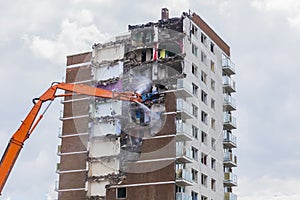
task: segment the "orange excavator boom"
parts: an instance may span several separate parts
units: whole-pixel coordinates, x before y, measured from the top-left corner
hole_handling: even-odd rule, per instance
[[[27,116],[18,129],[13,135],[10,140],[0,162],[0,193],[1,193],[10,173],[21,150],[25,142],[29,137],[35,128],[42,118],[43,114],[42,113],[38,119],[37,118],[38,115],[43,103],[48,101],[52,101],[58,97],[72,96],[74,93],[79,94],[87,95],[97,97],[113,99],[129,101],[136,102],[142,102],[142,98],[139,94],[130,92],[115,92],[103,89],[80,84],[55,83],[42,95],[38,98],[34,99],[34,105]],[[71,93],[60,94],[62,95],[55,95],[58,89],[65,90]]]

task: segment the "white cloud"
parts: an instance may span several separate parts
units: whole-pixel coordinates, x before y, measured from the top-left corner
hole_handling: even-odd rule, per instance
[[[281,15],[288,21],[289,25],[293,28],[298,28],[300,31],[300,1],[298,0],[253,0],[251,3],[252,6],[257,9],[260,10],[267,12],[277,13]]]
[[[240,200],[254,200],[252,199],[259,200],[300,200],[300,194],[299,190],[300,184],[300,180],[294,179],[279,179],[273,177],[263,176],[257,179],[241,178],[239,179],[238,196]]]
[[[68,19],[64,20],[61,25],[61,32],[53,39],[43,38],[39,36],[34,36],[32,37],[26,36],[25,39],[34,53],[36,55],[49,60],[56,63],[63,64],[65,61],[65,56],[75,53],[87,51],[90,51],[93,43],[103,41],[108,38],[108,34],[103,33],[102,34],[94,24],[89,24],[92,20],[92,14],[87,11],[82,11],[80,16],[84,16],[82,17],[85,18],[80,21],[71,21]]]

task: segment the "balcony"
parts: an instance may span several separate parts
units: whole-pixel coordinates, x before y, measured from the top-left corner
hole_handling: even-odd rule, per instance
[[[236,85],[235,81],[234,81],[228,76],[223,76],[223,89],[228,93],[236,92]]]
[[[194,185],[192,183],[192,174],[188,171],[185,169],[177,169],[176,174],[176,184],[180,186],[190,186]]]
[[[59,173],[60,171],[60,163],[56,163],[56,173]]]
[[[237,167],[237,156],[235,155],[231,152],[224,152],[224,157],[223,162],[224,166],[229,167]]]
[[[55,182],[55,191],[58,192],[59,190],[59,181],[57,179]]]
[[[224,102],[223,107],[224,111],[229,111],[236,110],[236,103],[235,99],[231,96],[227,94],[224,94]]]
[[[182,193],[178,192],[177,194],[176,192],[176,200],[192,200],[192,196],[187,194],[188,193]]]
[[[192,157],[192,153],[191,149],[188,148],[182,145],[176,145],[176,159],[178,163],[192,163],[193,161]]]
[[[235,136],[230,132],[226,130],[223,130],[223,144],[224,148],[236,148],[237,146],[237,140],[236,136]]]
[[[223,72],[229,75],[231,75],[235,74],[235,64],[227,57],[225,58],[223,58],[222,61],[222,66]]]
[[[184,120],[193,118],[192,111],[192,106],[182,99],[177,99],[177,113],[180,114],[182,119]]]
[[[224,195],[224,200],[237,200],[237,195],[234,194],[230,192],[225,192]]]
[[[192,141],[193,139],[192,132],[192,128],[184,123],[180,121],[176,121],[176,137],[178,141]]]
[[[60,155],[61,153],[61,145],[58,145],[57,148],[57,155]]]
[[[233,115],[227,112],[224,112],[223,121],[223,125],[226,130],[236,129],[236,118],[232,116]]]
[[[225,172],[224,175],[224,185],[230,187],[237,186],[237,176],[234,174],[229,172]]]
[[[193,92],[192,83],[189,82],[185,79],[178,79],[177,82],[177,95],[178,93],[179,97],[185,98],[183,97],[191,97],[193,96]]]

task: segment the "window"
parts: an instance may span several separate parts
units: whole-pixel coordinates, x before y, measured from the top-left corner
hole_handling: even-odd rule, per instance
[[[211,159],[211,169],[216,170],[216,159],[212,158]]]
[[[198,32],[198,28],[194,25],[192,25],[191,34],[193,34],[197,39]]]
[[[198,128],[196,126],[192,125],[192,134],[194,138],[198,139]]]
[[[201,121],[206,124],[207,124],[208,120],[208,114],[203,111],[201,111]]]
[[[211,118],[211,127],[214,131],[216,127],[215,123],[216,125],[216,120],[213,118]]]
[[[206,84],[207,82],[207,74],[205,72],[201,71],[201,81]]]
[[[198,115],[198,107],[193,104],[192,105],[192,112],[193,116],[197,117]]]
[[[214,92],[215,90],[215,82],[212,78],[211,80],[211,88]]]
[[[201,153],[201,163],[205,165],[207,165],[207,157],[208,157],[205,153]]]
[[[212,138],[211,139],[211,148],[214,150],[216,150],[216,139]]]
[[[126,188],[122,187],[124,188],[117,188],[117,198],[126,198],[127,194],[126,196]]]
[[[212,97],[211,100],[211,109],[215,110],[215,101]]]
[[[201,43],[203,43],[206,47],[207,43],[207,36],[202,33],[201,34]]]
[[[193,191],[191,192],[192,200],[198,200],[198,193],[197,193]]]
[[[198,149],[197,149],[194,147],[192,147],[192,158],[197,161],[198,159]]]
[[[206,66],[207,62],[207,57],[205,53],[201,51],[201,60]]]
[[[201,200],[208,200],[208,197],[202,195],[201,198]]]
[[[207,144],[207,133],[206,133],[202,131],[201,134],[201,142],[205,144]]]
[[[215,64],[211,59],[211,66],[210,64],[211,68],[211,71],[214,72],[215,72]]]
[[[211,179],[211,190],[216,191],[216,180],[215,179]]]
[[[197,183],[198,181],[198,171],[194,169],[191,170],[192,174],[192,180]]]
[[[210,45],[210,50],[213,54],[214,52],[214,46],[215,46],[213,42],[211,42]]]
[[[198,57],[198,47],[194,44],[192,44],[192,54],[197,57]]]
[[[202,103],[203,101],[206,105],[207,103],[207,93],[202,90],[201,91],[201,97]]]
[[[198,86],[193,83],[192,84],[192,91],[193,93],[197,98],[198,94]]]
[[[202,185],[207,187],[207,179],[208,179],[207,175],[203,174],[201,174],[201,183]]]
[[[197,78],[198,74],[198,70],[197,72],[198,68],[195,64],[192,64],[192,74],[194,74]]]

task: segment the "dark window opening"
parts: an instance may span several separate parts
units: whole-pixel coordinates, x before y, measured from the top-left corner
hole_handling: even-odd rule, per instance
[[[117,188],[117,198],[126,198],[126,194],[127,196],[126,192],[126,188]]]

